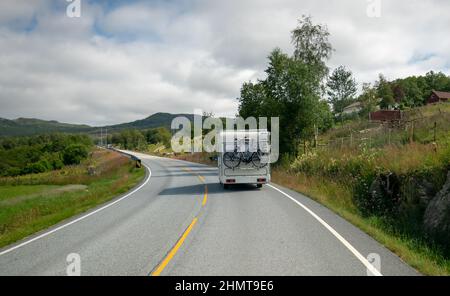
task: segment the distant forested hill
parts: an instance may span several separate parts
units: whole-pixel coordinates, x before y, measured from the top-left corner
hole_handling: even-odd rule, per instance
[[[187,118],[192,122],[195,116],[191,114],[177,114],[163,113],[159,112],[161,113],[156,113],[144,119],[138,120],[131,122],[109,126],[105,127],[112,130],[136,129],[147,129],[151,128],[164,127],[170,130],[171,123],[173,119],[179,116],[183,116]]]
[[[87,125],[83,125],[63,123],[56,121],[49,121],[37,119],[25,118],[20,118],[12,120],[0,118],[0,136],[26,136],[58,132],[69,133],[97,133],[100,127],[94,127]],[[184,116],[193,122],[193,114],[188,114],[155,113],[147,118],[126,123],[102,127],[108,129],[108,132],[118,131],[128,129],[147,129],[161,127],[165,127],[169,129],[173,119],[178,116]]]
[[[92,127],[85,125],[81,125],[62,123],[55,121],[47,121],[38,119],[24,118],[20,118],[13,120],[11,120],[0,118],[0,136],[26,136],[56,132],[66,132],[71,133],[84,132],[89,131]]]

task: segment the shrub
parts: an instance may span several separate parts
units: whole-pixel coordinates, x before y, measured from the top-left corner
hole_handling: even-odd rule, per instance
[[[63,161],[65,165],[79,164],[80,162],[88,156],[88,149],[86,146],[79,144],[72,144],[64,149],[63,154]]]
[[[24,168],[23,173],[25,174],[29,174],[40,173],[45,172],[49,170],[49,166],[48,162],[44,161],[40,161],[38,162],[29,164]]]
[[[382,174],[377,175],[371,174],[363,178],[359,178],[359,182],[355,183],[355,192],[354,197],[355,203],[360,211],[365,216],[376,216],[390,218],[394,217],[399,213],[400,197],[400,180],[397,175],[390,173]]]
[[[5,171],[4,175],[7,176],[14,176],[12,177],[20,175],[22,172],[20,168],[14,167],[10,167]]]
[[[48,162],[51,168],[49,169],[54,169],[56,170],[61,169],[64,165],[63,161],[59,153],[52,153],[54,154],[49,154],[42,158],[44,159]]]

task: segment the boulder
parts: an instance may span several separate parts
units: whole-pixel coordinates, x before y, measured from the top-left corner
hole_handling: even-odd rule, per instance
[[[402,202],[406,208],[412,206],[416,207],[419,206],[425,210],[429,203],[435,196],[437,192],[433,184],[422,177],[418,176],[413,176],[404,178],[401,190],[402,190]]]
[[[93,176],[97,174],[96,168],[95,167],[91,165],[91,166],[88,167],[87,170],[89,176]]]
[[[438,242],[446,244],[450,243],[450,170],[447,176],[447,180],[443,187],[437,194],[429,203],[425,211],[424,218],[424,227],[425,231],[429,236],[433,238]]]
[[[434,185],[426,180],[416,180],[416,187],[418,200],[421,205],[425,207],[428,205],[434,196],[435,192]]]
[[[397,212],[399,203],[400,184],[398,178],[395,174],[390,173],[386,174],[380,175],[374,180],[370,186],[369,190],[370,194],[370,198],[368,207],[370,208],[369,211],[373,214],[385,216],[390,216]]]

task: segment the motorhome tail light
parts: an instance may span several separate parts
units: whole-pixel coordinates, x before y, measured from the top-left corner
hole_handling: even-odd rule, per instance
[[[261,183],[266,182],[266,178],[258,178],[257,181],[259,183]]]
[[[236,180],[234,179],[226,179],[226,183],[236,183]]]

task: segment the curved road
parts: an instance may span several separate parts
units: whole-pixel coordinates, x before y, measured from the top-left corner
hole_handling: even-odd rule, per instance
[[[68,253],[80,254],[82,275],[368,275],[419,275],[416,271],[370,237],[329,210],[308,198],[292,191],[275,185],[258,189],[252,186],[241,186],[226,190],[218,185],[217,169],[197,164],[161,158],[135,153],[150,170],[145,181],[139,188],[105,205],[39,233],[16,244],[0,250],[0,275],[66,275]],[[378,256],[380,260],[368,263]],[[380,265],[379,271],[373,267]]]

